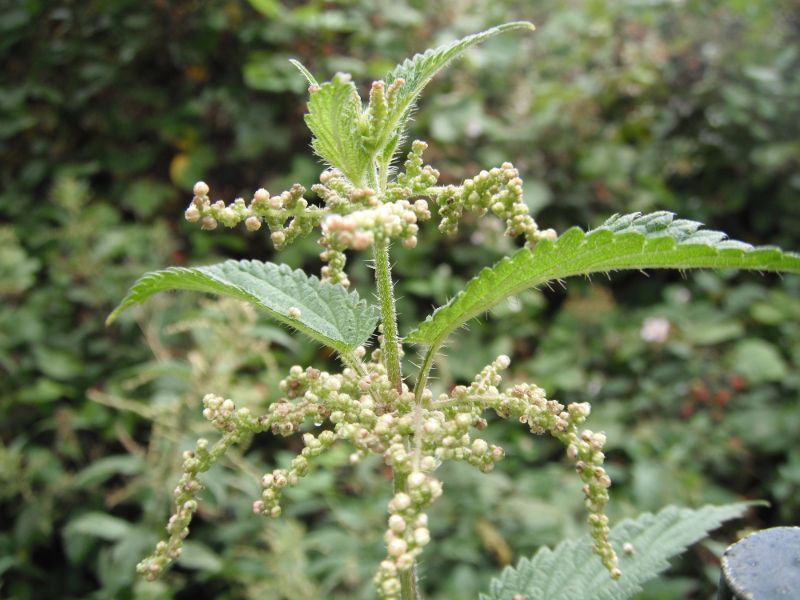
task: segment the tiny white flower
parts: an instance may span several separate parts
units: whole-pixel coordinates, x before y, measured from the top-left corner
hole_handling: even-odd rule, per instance
[[[645,342],[652,343],[664,343],[668,338],[671,329],[671,325],[668,319],[661,317],[650,317],[645,320],[640,331],[640,336]]]

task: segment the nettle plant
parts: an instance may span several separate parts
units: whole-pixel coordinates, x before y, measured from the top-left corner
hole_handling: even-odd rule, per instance
[[[244,224],[251,233],[267,228],[276,250],[319,228],[323,263],[321,279],[281,265],[248,260],[191,268],[170,268],[141,277],[109,318],[161,291],[183,289],[233,297],[255,305],[277,321],[334,350],[343,366],[339,373],[294,365],[280,385],[283,396],[259,416],[212,392],[203,398],[204,415],[222,434],[216,442],[198,439],[195,450],[184,452],[183,475],[174,491],[176,509],[166,528],[168,535],[137,568],[146,578],[156,578],[179,554],[203,486],[200,477],[232,446],[267,430],[281,436],[302,435],[303,450],[287,465],[262,476],[262,496],[253,502],[253,512],[278,518],[283,490],[299,484],[318,456],[335,444],[350,443],[353,463],[372,453],[382,458],[393,474],[393,495],[387,506],[386,558],[379,563],[374,580],[380,598],[419,598],[415,566],[431,541],[426,510],[444,493],[436,473],[443,461],[464,461],[487,473],[504,457],[504,449],[480,437],[489,411],[559,440],[583,485],[589,533],[585,539],[542,550],[495,578],[483,599],[628,598],[668,565],[666,561],[725,520],[743,514],[745,504],[695,510],[673,508],[610,528],[605,513],[611,481],[603,466],[605,434],[582,428],[590,412],[589,403],[560,404],[534,383],[501,384],[511,359],[500,355],[467,385],[458,385],[448,393],[434,394],[427,383],[438,352],[454,331],[511,295],[569,277],[623,269],[674,268],[726,268],[800,272],[800,256],[769,247],[756,248],[667,213],[615,215],[591,232],[573,228],[561,234],[539,227],[525,204],[519,172],[508,162],[456,185],[438,186],[439,171],[423,162],[424,142],[414,141],[401,168],[394,167],[418,95],[436,73],[470,47],[504,31],[534,28],[528,23],[514,21],[409,58],[372,86],[365,106],[350,76],[340,73],[320,84],[304,66],[294,63],[310,83],[306,122],[313,135],[312,148],[328,166],[312,189],[320,202],[309,203],[300,184],[275,196],[260,188],[250,201],[210,201],[208,184],[197,182],[185,218],[207,230]],[[395,307],[389,246],[395,241],[410,249],[416,245],[420,221],[437,219],[440,232],[454,234],[464,212],[503,218],[507,235],[524,239],[524,247],[478,274],[458,295],[401,338]],[[366,251],[374,264],[377,307],[347,289],[346,251]],[[408,347],[421,352],[417,373],[403,373],[401,358]]]

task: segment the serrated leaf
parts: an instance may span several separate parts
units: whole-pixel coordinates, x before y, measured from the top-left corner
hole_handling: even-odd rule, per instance
[[[403,79],[406,83],[399,89],[396,107],[385,123],[378,137],[377,147],[379,152],[392,155],[421,92],[436,74],[471,47],[501,33],[516,29],[535,30],[534,24],[527,22],[509,22],[463,38],[416,55],[399,64],[385,79],[386,84],[391,85],[396,79]]]
[[[499,577],[492,580],[489,593],[480,595],[480,600],[510,600],[520,597],[531,600],[626,600],[642,590],[642,585],[669,567],[669,559],[682,553],[687,547],[703,538],[726,521],[741,517],[751,504],[742,503],[720,506],[708,506],[695,510],[670,506],[655,515],[647,513],[634,520],[626,520],[613,528],[610,537],[612,543],[620,557],[620,565],[623,575],[619,580],[612,580],[598,557],[592,554],[592,543],[589,537],[563,542],[554,549],[541,548],[531,560],[523,557],[515,568],[507,567]],[[633,544],[633,554],[627,554],[622,550],[625,543]]]
[[[720,232],[700,229],[701,223],[675,218],[672,213],[662,211],[646,215],[636,213],[613,217],[601,226],[587,233],[578,228],[570,229],[554,241],[540,241],[533,250],[523,249],[481,272],[467,284],[463,291],[433,313],[415,330],[406,337],[405,341],[437,348],[455,330],[504,299],[527,289],[572,276],[623,270],[637,270],[659,268],[683,269],[702,268],[732,268],[765,271],[800,273],[800,255],[786,252],[774,247],[754,247],[745,243],[726,239],[726,235]]]
[[[191,268],[175,267],[146,274],[134,284],[120,304],[107,319],[108,324],[120,313],[131,305],[144,302],[156,293],[169,290],[190,290],[232,297],[252,303],[275,319],[342,353],[346,352],[364,343],[373,333],[378,319],[377,310],[359,298],[356,293],[349,293],[341,286],[325,283],[298,270],[293,270],[287,266],[248,260],[240,261],[231,260],[215,265]],[[292,308],[300,310],[299,316],[293,316]]]
[[[355,86],[347,75],[339,73],[330,81],[318,86],[312,85],[305,122],[313,134],[312,146],[317,155],[330,165],[339,169],[354,184],[358,186],[363,185],[371,160],[361,141],[359,126],[362,110],[362,103]]]

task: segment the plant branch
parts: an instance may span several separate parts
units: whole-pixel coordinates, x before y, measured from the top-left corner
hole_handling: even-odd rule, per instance
[[[438,348],[437,346],[430,346],[426,353],[422,364],[420,367],[414,390],[416,404],[421,406],[422,395],[426,387],[430,371],[432,367],[435,354]]]
[[[426,388],[429,374],[433,364],[433,360],[435,353],[435,347],[430,347],[427,352],[420,368],[414,390],[415,401],[414,454],[414,463],[416,468],[419,468],[422,452],[422,396]]]

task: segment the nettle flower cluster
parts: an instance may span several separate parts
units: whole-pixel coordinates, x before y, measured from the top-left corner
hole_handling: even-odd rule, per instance
[[[256,417],[246,408],[237,409],[232,401],[209,393],[204,399],[204,415],[223,435],[213,447],[200,439],[195,450],[184,455],[183,476],[175,492],[177,509],[167,527],[169,538],[158,545],[154,554],[139,565],[139,571],[152,579],[178,556],[202,486],[198,478],[230,446],[257,432],[270,431],[280,436],[302,435],[304,449],[287,465],[262,476],[262,496],[253,503],[253,512],[270,517],[280,516],[283,491],[308,473],[315,459],[337,442],[348,442],[353,449],[351,462],[376,454],[392,469],[396,492],[388,504],[387,528],[384,537],[387,553],[374,579],[381,598],[400,598],[402,576],[412,571],[417,558],[431,539],[426,511],[442,494],[444,485],[434,474],[445,460],[463,461],[487,473],[504,457],[504,450],[478,435],[487,425],[485,413],[490,410],[503,419],[516,419],[536,434],[550,434],[566,446],[566,454],[583,482],[594,548],[614,578],[620,575],[615,554],[609,542],[608,518],[603,514],[611,481],[603,468],[605,435],[579,429],[589,414],[589,404],[564,405],[546,398],[545,391],[533,384],[518,384],[501,391],[501,372],[509,367],[510,359],[502,355],[481,371],[469,386],[459,386],[435,397],[428,387],[412,391],[406,383],[393,384],[386,365],[385,336],[380,335],[380,346],[369,353],[361,345],[339,374],[294,366],[280,385],[282,397],[270,405],[267,415]],[[266,227],[276,248],[284,247],[300,236],[319,228],[323,280],[348,287],[345,251],[362,251],[395,240],[410,248],[416,246],[420,221],[430,220],[436,212],[442,233],[455,233],[463,213],[492,214],[505,220],[508,236],[522,236],[530,248],[539,240],[556,238],[553,230],[540,230],[523,200],[521,177],[511,163],[483,172],[459,185],[438,186],[438,171],[423,162],[424,141],[414,141],[402,171],[383,191],[356,186],[337,169],[326,170],[312,189],[321,204],[307,201],[302,185],[274,196],[259,188],[248,203],[240,198],[227,205],[223,200],[210,201],[208,184],[198,182],[185,216],[206,230],[243,223],[251,233]],[[300,317],[299,309],[291,307],[288,316]]]
[[[315,458],[339,441],[349,442],[353,449],[350,459],[354,464],[369,454],[378,455],[405,486],[390,499],[385,540],[388,556],[381,562],[375,579],[381,598],[399,598],[401,573],[411,570],[417,557],[431,540],[426,511],[443,493],[443,483],[433,475],[445,460],[463,461],[487,473],[505,456],[504,450],[479,436],[488,423],[484,415],[488,409],[502,418],[515,418],[536,434],[550,434],[566,446],[566,453],[583,482],[595,550],[615,578],[620,575],[615,554],[608,540],[608,518],[603,514],[611,482],[603,467],[605,435],[579,429],[591,410],[587,402],[564,405],[546,398],[544,390],[532,384],[518,384],[500,391],[501,372],[510,366],[510,358],[502,355],[482,370],[469,386],[456,386],[451,392],[434,398],[430,390],[423,391],[421,404],[415,402],[415,395],[404,383],[400,392],[392,386],[381,360],[381,350],[373,350],[371,359],[333,374],[313,368],[292,367],[287,378],[279,383],[284,396],[269,406],[268,413],[257,418],[246,408],[237,408],[232,400],[209,394],[203,398],[204,415],[223,435],[211,448],[207,439],[198,440],[195,450],[184,452],[183,475],[174,492],[177,509],[167,525],[168,539],[158,543],[155,553],[139,564],[138,571],[152,580],[178,556],[202,488],[198,475],[208,470],[229,446],[265,430],[284,437],[301,433],[304,447],[286,468],[278,468],[262,476],[262,495],[253,504],[253,512],[274,518],[281,515],[281,498],[285,488],[296,485],[309,471]],[[306,430],[313,422],[316,432]]]
[[[184,214],[187,221],[199,223],[204,230],[213,230],[220,224],[232,228],[243,222],[248,231],[258,231],[266,224],[275,248],[282,249],[301,235],[307,234],[317,227],[321,229],[320,245],[323,249],[319,257],[326,263],[321,273],[324,280],[348,287],[350,283],[345,271],[347,250],[363,251],[382,241],[399,240],[406,249],[416,247],[419,222],[432,219],[429,202],[436,206],[440,220],[439,231],[448,234],[456,233],[463,212],[470,212],[483,216],[490,212],[506,221],[506,235],[523,237],[530,248],[540,239],[555,239],[556,233],[553,229],[540,230],[524,201],[521,178],[511,162],[481,173],[460,185],[437,186],[439,172],[423,162],[422,154],[427,147],[425,141],[413,141],[402,172],[380,193],[369,187],[357,187],[336,168],[325,170],[312,190],[322,202],[321,207],[304,199],[305,188],[297,183],[288,191],[272,196],[263,188],[257,190],[249,202],[240,197],[227,205],[222,199],[211,202],[209,185],[199,181],[194,187],[194,198]]]

